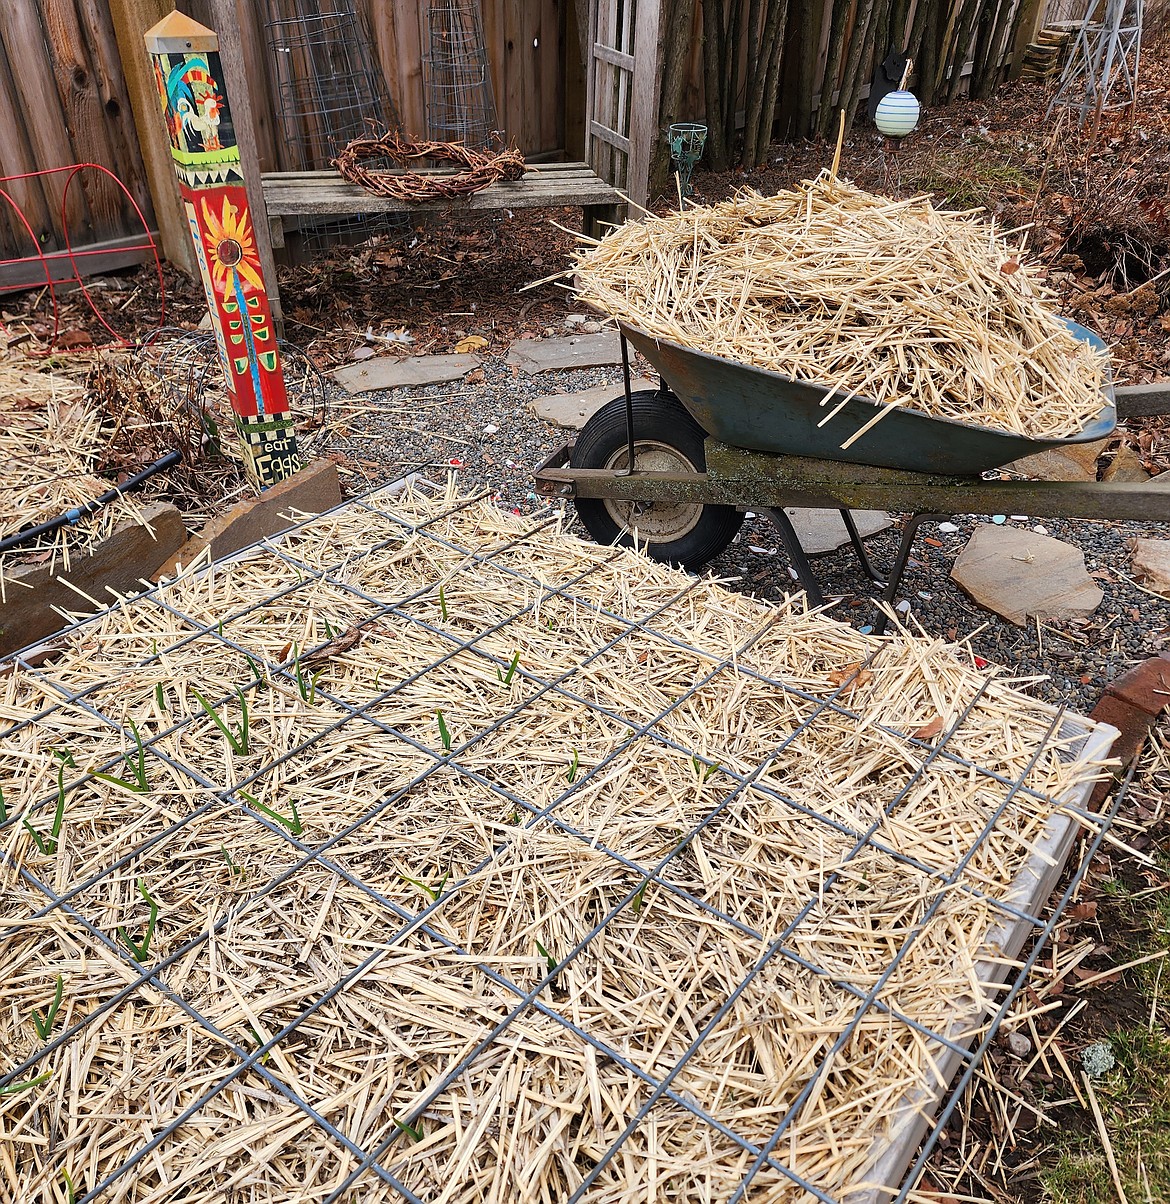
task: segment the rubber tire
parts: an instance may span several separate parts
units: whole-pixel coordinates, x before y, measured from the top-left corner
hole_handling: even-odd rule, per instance
[[[705,471],[704,431],[670,391],[643,390],[632,393],[634,421],[635,453],[640,440],[652,440],[667,446],[699,472]],[[680,537],[663,543],[639,541],[653,559],[696,571],[725,549],[733,540],[743,522],[743,514],[732,506],[701,503],[701,515],[693,527]],[[588,420],[576,443],[569,463],[575,468],[605,468],[627,445],[626,406],[624,394],[607,403]],[[582,523],[598,544],[634,547],[634,540],[628,529],[618,524],[603,499],[577,498],[575,504]]]

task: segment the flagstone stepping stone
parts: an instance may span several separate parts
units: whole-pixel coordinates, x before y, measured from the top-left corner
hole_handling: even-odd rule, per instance
[[[339,369],[331,374],[350,395],[371,391],[448,382],[460,379],[480,363],[479,357],[468,354],[444,354],[440,355],[414,356],[401,359],[394,357],[379,357]]]
[[[950,576],[979,604],[1019,626],[1024,626],[1029,617],[1076,618],[1087,616],[1100,604],[1104,592],[1088,575],[1083,554],[1078,548],[1031,530],[980,523],[953,566]]]

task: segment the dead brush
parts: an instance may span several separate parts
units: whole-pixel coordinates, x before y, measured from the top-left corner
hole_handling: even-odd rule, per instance
[[[167,498],[184,510],[204,510],[248,488],[242,460],[230,455],[232,432],[222,432],[215,414],[203,405],[193,390],[168,390],[155,374],[131,356],[108,356],[96,360],[86,383],[87,398],[102,418],[109,433],[98,467],[104,473],[132,472],[173,450],[180,451],[183,461],[170,472]]]

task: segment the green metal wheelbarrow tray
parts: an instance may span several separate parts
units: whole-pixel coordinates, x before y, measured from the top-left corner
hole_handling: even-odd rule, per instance
[[[621,333],[660,373],[674,395],[708,434],[729,446],[782,455],[794,455],[919,472],[975,474],[1045,450],[1102,439],[1112,432],[1117,422],[1112,383],[1107,381],[1100,415],[1075,437],[1063,439],[1033,439],[982,426],[933,417],[908,406],[893,410],[845,451],[840,443],[874,418],[878,404],[861,396],[848,400],[831,420],[820,425],[829,411],[823,403],[832,391],[825,386],[794,380],[777,372],[733,361],[661,339],[626,324]],[[1065,322],[1073,334],[1105,354],[1107,347],[1098,335],[1074,323]]]
[[[793,381],[779,374],[687,348],[622,323],[621,330],[625,391],[589,421],[577,442],[560,448],[534,473],[538,494],[574,499],[585,526],[601,542],[632,542],[633,529],[652,555],[695,569],[733,539],[739,521],[724,521],[719,534],[691,556],[670,551],[692,545],[654,539],[655,512],[678,515],[685,506],[710,518],[748,508],[765,511],[776,525],[794,569],[812,604],[820,605],[824,598],[784,508],[837,509],[866,574],[882,588],[883,614],[892,605],[920,523],[961,514],[1027,514],[1033,517],[1170,523],[1170,489],[1162,484],[984,478],[984,473],[1028,455],[1102,439],[1112,433],[1118,417],[1170,413],[1170,391],[1148,398],[1143,390],[1104,388],[1101,415],[1072,439],[1029,439],[998,430],[936,418],[908,409],[892,412],[844,453],[839,444],[874,414],[874,402],[853,398],[833,421],[820,428],[824,387]],[[879,573],[869,560],[849,511],[871,509],[907,513],[898,554],[887,573]],[[627,343],[632,343],[661,374],[658,393],[631,393]],[[698,423],[701,451],[681,451],[685,440],[670,433]],[[1098,335],[1069,321],[1075,335],[1104,349]],[[609,442],[598,451],[591,427],[598,424],[609,428]],[[612,533],[624,513],[626,533],[619,541]],[[624,410],[624,430],[616,436],[613,428]]]

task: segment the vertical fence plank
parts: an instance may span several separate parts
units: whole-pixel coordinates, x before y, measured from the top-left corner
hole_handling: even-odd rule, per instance
[[[561,67],[564,57],[567,0],[546,0],[541,9],[538,31],[539,47],[533,93],[533,101],[539,121],[538,145],[543,152],[565,147],[564,126],[565,104],[564,84],[565,80]]]
[[[41,0],[46,44],[72,144],[72,162],[97,162],[119,175],[121,165],[111,140],[107,114],[98,91],[98,81],[73,0]],[[82,172],[70,185],[70,202],[74,191],[84,192],[89,214],[88,228],[83,231],[70,229],[72,241],[96,241],[115,237],[127,228],[131,216],[123,194],[98,173]]]
[[[132,66],[123,64],[113,25],[109,0],[79,0],[79,12],[89,47],[99,101],[109,130],[113,159],[109,166],[120,179],[149,220],[152,216],[152,198],[127,85]],[[136,217],[129,215],[127,221],[136,222]]]
[[[630,198],[635,205],[646,206],[648,202],[650,161],[657,136],[659,78],[657,57],[660,8],[658,0],[638,0],[633,49],[636,61],[630,105],[629,130],[631,149],[626,183]]]
[[[11,75],[17,99],[17,118],[23,125],[38,169],[66,166],[76,161],[59,95],[36,0],[4,0],[0,5],[0,32],[10,64],[18,65]],[[64,246],[61,219],[63,178],[58,177],[43,184],[58,246]],[[84,199],[80,189],[70,189],[65,211],[65,221],[72,232],[82,233],[88,221]]]
[[[169,0],[110,0],[110,13],[117,42],[117,60],[110,60],[114,67],[123,72],[134,119],[132,130],[136,139],[132,148],[140,155],[149,185],[154,216],[160,235],[163,253],[171,263],[193,278],[197,270],[190,234],[182,213],[179,193],[150,59],[146,51],[143,35],[172,9]]]
[[[21,258],[35,253],[37,246],[53,247],[57,245],[55,216],[51,210],[40,182],[34,179],[7,182],[2,187],[23,213],[33,232],[33,239],[7,199],[0,198],[0,255],[9,258]],[[0,38],[0,161],[3,165],[3,173],[13,175],[37,170],[40,165],[21,118],[21,101],[15,89],[14,77],[4,44]]]

